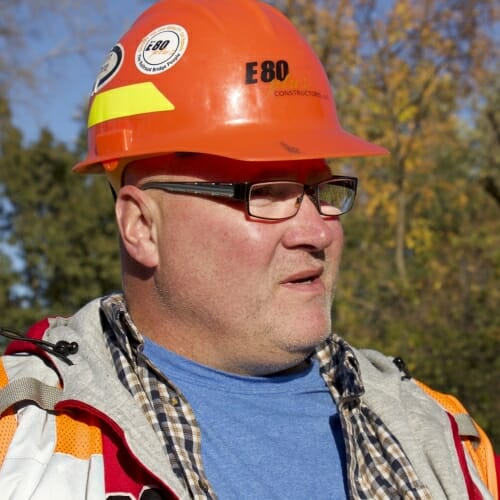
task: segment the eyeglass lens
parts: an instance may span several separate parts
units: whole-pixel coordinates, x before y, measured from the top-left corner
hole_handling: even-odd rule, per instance
[[[294,216],[297,212],[304,196],[304,184],[286,181],[276,181],[265,183],[258,183],[251,186],[248,201],[249,214],[256,217],[271,219],[281,219]],[[311,188],[313,192],[309,193],[313,198],[321,214],[328,216],[336,216],[346,212],[352,207],[355,190],[346,186],[332,181],[321,183]]]

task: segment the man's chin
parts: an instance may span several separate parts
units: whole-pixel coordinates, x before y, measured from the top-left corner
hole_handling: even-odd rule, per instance
[[[307,336],[297,337],[289,342],[287,346],[287,350],[293,360],[298,363],[310,357],[316,350],[331,334],[330,329],[329,328],[320,330],[316,333],[309,333]]]

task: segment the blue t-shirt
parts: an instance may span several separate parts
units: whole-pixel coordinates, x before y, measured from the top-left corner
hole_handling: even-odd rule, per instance
[[[144,353],[182,392],[192,407],[201,430],[201,450],[205,472],[220,500],[266,500],[270,499],[303,500],[345,499],[345,452],[339,418],[335,405],[321,376],[316,362],[312,362],[306,370],[297,374],[269,377],[257,377],[241,376],[212,369],[177,355],[146,339]]]

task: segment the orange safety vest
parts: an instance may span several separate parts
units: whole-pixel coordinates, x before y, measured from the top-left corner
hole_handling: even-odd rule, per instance
[[[459,430],[460,439],[465,450],[468,455],[472,460],[483,482],[487,487],[495,500],[499,500],[499,493],[495,457],[492,445],[487,435],[474,421],[460,401],[452,395],[441,393],[432,389],[420,381],[416,380],[414,381],[445,410],[454,418],[457,423]]]

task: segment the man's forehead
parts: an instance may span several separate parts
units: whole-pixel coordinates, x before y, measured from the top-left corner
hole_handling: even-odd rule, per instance
[[[136,160],[130,163],[126,170],[126,183],[135,183],[147,178],[155,177],[174,178],[181,180],[193,178],[210,181],[248,181],[286,178],[291,179],[304,180],[330,174],[329,168],[324,159],[273,161],[242,161],[224,157],[192,153],[181,153]]]

